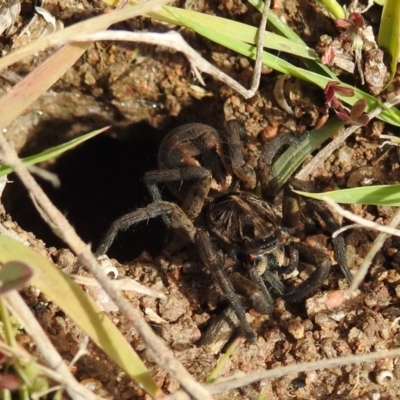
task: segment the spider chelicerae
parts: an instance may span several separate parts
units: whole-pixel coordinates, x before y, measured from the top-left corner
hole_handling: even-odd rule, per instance
[[[270,293],[270,287],[289,302],[297,302],[307,297],[319,288],[328,276],[331,264],[323,251],[305,244],[296,238],[296,231],[304,214],[322,223],[327,231],[332,232],[339,228],[339,224],[328,209],[320,202],[308,199],[300,199],[291,189],[309,189],[307,185],[297,180],[292,180],[283,190],[282,212],[252,192],[259,183],[264,194],[269,194],[274,178],[271,174],[271,166],[275,156],[282,146],[296,144],[299,140],[288,134],[279,136],[261,149],[256,170],[246,162],[244,146],[246,135],[240,123],[236,120],[227,121],[225,132],[218,132],[208,125],[193,123],[181,126],[171,131],[161,143],[158,155],[159,169],[145,174],[144,180],[154,201],[145,208],[138,209],[119,218],[112,224],[96,252],[97,256],[105,254],[119,232],[149,218],[160,217],[182,238],[196,247],[201,261],[211,272],[232,307],[247,338],[254,344],[256,337],[246,318],[245,309],[249,302],[258,311],[266,314],[272,312],[274,303]],[[310,277],[294,288],[286,286],[281,280],[282,274],[296,270],[301,256],[316,267]],[[337,260],[345,277],[350,283],[351,275],[346,262],[343,237],[339,236],[332,240]],[[159,184],[165,184],[180,201],[180,205],[162,200]],[[227,260],[234,261],[240,274],[227,273]],[[236,293],[246,286],[251,287],[244,299]],[[237,284],[239,274],[242,284]]]

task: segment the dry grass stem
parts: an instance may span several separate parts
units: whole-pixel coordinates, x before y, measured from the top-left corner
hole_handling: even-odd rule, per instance
[[[285,375],[294,374],[321,369],[330,368],[352,364],[375,361],[381,359],[386,359],[400,357],[400,349],[392,349],[394,350],[383,351],[362,355],[347,356],[339,358],[319,360],[314,362],[309,362],[290,365],[266,371],[251,373],[245,376],[230,377],[219,381],[208,386],[210,393],[215,394],[241,387],[266,379],[275,379]]]
[[[262,69],[262,56],[264,45],[264,36],[265,38],[264,31],[265,33],[268,17],[268,13],[270,8],[271,0],[265,0],[262,16],[257,34],[256,51],[256,57],[253,75],[250,89],[248,90],[249,98],[254,96],[259,87]]]
[[[48,171],[35,165],[29,165],[31,166],[27,166],[28,170],[33,174],[48,182],[55,188],[60,188],[61,184],[59,177],[54,173]]]
[[[89,336],[85,335],[83,339],[79,344],[79,347],[77,352],[69,364],[70,369],[73,365],[75,365],[78,360],[82,357],[86,355],[89,355],[90,353],[87,349],[87,348],[89,344]]]
[[[331,207],[340,215],[352,221],[361,226],[369,229],[373,229],[378,231],[389,235],[400,236],[400,230],[394,228],[390,226],[381,225],[375,222],[368,220],[356,215],[353,213],[344,209],[331,199],[324,197],[322,200],[324,201]],[[335,237],[343,230],[338,230],[331,236]]]
[[[130,278],[124,278],[122,279],[114,280],[113,284],[117,290],[132,291],[148,296],[158,298],[165,299],[166,297],[164,294],[153,289],[147,287]],[[79,275],[75,275],[71,274],[70,277],[77,283],[81,285],[89,286],[94,287],[101,287],[98,281],[90,277],[83,276]]]

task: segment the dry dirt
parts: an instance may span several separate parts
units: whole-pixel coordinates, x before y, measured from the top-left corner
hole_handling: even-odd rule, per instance
[[[156,153],[159,142],[170,129],[186,122],[203,122],[222,130],[226,119],[237,118],[243,122],[253,147],[259,146],[272,136],[287,131],[297,132],[312,128],[325,114],[323,93],[315,87],[293,80],[288,81],[289,91],[299,93],[303,112],[300,117],[290,116],[279,107],[272,95],[278,73],[264,69],[259,93],[247,102],[230,89],[206,76],[206,88],[201,91],[186,59],[180,54],[145,45],[100,43],[93,46],[66,75],[18,121],[7,132],[23,156],[32,154],[86,132],[110,124],[113,128],[107,137],[99,138],[44,166],[61,176],[62,188],[57,192],[43,184],[57,206],[65,213],[85,240],[96,245],[113,219],[150,201],[141,180],[144,172],[156,168]],[[263,316],[250,309],[247,315],[258,335],[256,346],[241,339],[220,375],[226,377],[238,372],[260,371],[291,364],[395,348],[400,342],[399,320],[400,312],[400,272],[399,239],[394,237],[387,241],[375,259],[366,280],[352,299],[334,310],[329,309],[329,301],[348,285],[335,267],[328,280],[314,297],[300,304],[289,305],[277,297],[275,311],[270,316]],[[157,223],[140,225],[117,241],[109,254],[116,258],[120,276],[130,277],[165,294],[168,299],[160,300],[126,292],[132,304],[142,310],[152,327],[174,351],[175,355],[198,380],[203,382],[214,368],[220,356],[209,347],[199,345],[201,337],[226,304],[220,291],[191,248],[170,256],[162,252],[167,240],[167,231]],[[396,359],[286,376],[215,396],[216,399],[336,399],[395,399],[400,397],[400,365]],[[398,129],[373,120],[367,127],[361,128],[312,175],[312,181],[318,189],[352,187],[370,182],[375,184],[399,182],[399,152],[397,148],[380,146],[382,132],[396,134]],[[68,272],[78,272],[75,257],[53,236],[27,204],[28,199],[14,176],[2,197],[5,211],[1,214],[5,225],[25,236],[34,248],[50,256],[58,266]],[[78,380],[94,386],[98,395],[115,399],[143,399],[145,394],[94,346],[89,344],[90,355],[80,359],[76,366],[75,374]],[[72,360],[83,334],[58,308],[28,289],[24,293],[26,300],[65,360]],[[275,9],[312,46],[322,34],[337,35],[336,26],[307,0],[274,1]],[[190,44],[206,58],[248,87],[253,67],[248,60],[188,32],[182,32]],[[45,7],[66,25],[105,12],[102,2],[47,0]],[[195,10],[209,12],[250,23],[258,23],[258,13],[240,0],[205,1],[181,2]],[[113,311],[110,316],[147,365],[154,378],[166,393],[175,391],[180,386],[149,360],[143,342],[118,313]],[[345,235],[350,268],[354,274],[376,236],[375,231],[350,230]],[[393,214],[391,207],[353,206],[352,211],[385,225]],[[7,77],[3,72],[0,87],[6,88],[42,61],[36,58],[14,66]],[[16,19],[15,28],[2,38],[1,49],[8,52],[16,35],[29,19],[28,4],[24,4],[22,15]],[[141,18],[118,25],[122,29],[164,31],[169,27]],[[365,18],[376,22],[374,7]]]

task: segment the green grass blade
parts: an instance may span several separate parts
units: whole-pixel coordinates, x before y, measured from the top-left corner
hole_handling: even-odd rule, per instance
[[[388,84],[392,81],[396,72],[399,53],[400,27],[400,0],[387,0],[383,8],[383,9],[378,37],[378,46],[387,50],[391,58],[390,69],[390,78]]]
[[[327,197],[339,203],[348,204],[380,205],[393,206],[400,206],[400,184],[396,184],[392,185],[380,185],[339,190],[321,193],[311,193],[296,191],[298,193],[305,196],[321,200]]]
[[[272,170],[273,176],[276,177],[278,186],[280,187],[289,179],[304,160],[316,149],[327,140],[335,133],[344,126],[344,122],[336,118],[330,118],[324,126],[319,129],[317,129],[310,131],[307,137],[298,145],[289,147],[277,160],[273,165]]]
[[[1,281],[0,290],[0,296],[5,293],[12,290],[18,290],[27,285],[29,281],[32,277],[33,273],[32,269],[26,264],[18,261],[14,261],[3,264],[0,270],[0,283]]]
[[[101,133],[109,129],[109,127],[105,127],[95,131],[85,134],[81,136],[63,144],[51,148],[35,155],[27,157],[22,159],[25,164],[29,166],[54,158],[69,150]],[[12,172],[12,168],[6,165],[0,166],[0,176],[4,176]]]
[[[344,19],[346,16],[345,10],[343,8],[336,0],[315,0],[332,14],[336,19]]]
[[[216,380],[222,372],[236,348],[238,347],[240,340],[241,339],[235,339],[229,346],[225,353],[222,354],[213,370],[210,373],[206,379],[206,383],[210,384]]]
[[[32,285],[40,290],[51,301],[58,305],[97,345],[133,379],[151,395],[155,397],[161,393],[146,367],[127,341],[111,321],[73,280],[56,267],[53,263],[32,249],[9,237],[0,234],[0,260],[2,264],[17,260],[27,265],[33,270]]]
[[[273,29],[281,35],[289,39],[294,42],[301,44],[306,44],[287,24],[285,24],[271,9],[268,14],[268,24],[272,26]],[[256,0],[248,0],[248,4],[249,3],[261,13],[263,12],[264,6],[264,1]]]
[[[196,31],[206,32],[211,26],[216,35],[222,34],[246,43],[255,44],[257,35],[257,27],[215,16],[169,6],[164,6],[164,11],[153,12],[152,15],[157,15],[158,19],[162,18],[164,22],[168,22],[183,26],[190,27],[191,22],[195,21],[196,27]],[[318,59],[317,53],[303,42],[295,42],[289,39],[270,32],[265,32],[265,47],[279,51],[314,60]]]

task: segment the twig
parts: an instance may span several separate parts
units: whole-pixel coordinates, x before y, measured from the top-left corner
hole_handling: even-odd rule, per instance
[[[62,213],[52,204],[50,200],[34,179],[17,155],[15,151],[7,142],[2,134],[0,134],[0,150],[4,163],[12,167],[28,191],[31,197],[45,215],[47,220],[52,222],[54,233],[67,243],[85,267],[100,283],[103,288],[118,307],[121,312],[138,332],[157,363],[168,371],[172,378],[178,381],[196,400],[211,400],[212,397],[207,390],[192,377],[184,367],[174,356],[172,352],[153,331],[142,316],[119,291],[115,289],[111,281],[104,272],[88,246],[80,238]],[[42,355],[46,358],[46,352]]]
[[[337,149],[344,144],[346,139],[358,129],[361,127],[353,125],[338,133],[338,135],[320,151],[318,153],[311,161],[300,170],[296,176],[297,179],[302,180],[308,180],[309,175],[315,170]],[[393,99],[386,101],[383,106],[379,106],[367,114],[370,120],[378,115],[385,109],[391,108],[395,105],[400,102],[400,95],[396,95]]]
[[[166,295],[153,289],[147,287],[141,284],[133,279],[127,278],[122,278],[124,279],[112,280],[113,284],[116,290],[133,291],[137,293],[143,294],[147,296],[165,299],[168,297]],[[90,277],[79,275],[70,274],[69,276],[77,283],[80,285],[83,285],[91,287],[101,287],[98,281]]]
[[[400,236],[400,230],[394,228],[390,226],[381,225],[377,223],[358,216],[351,212],[344,209],[331,199],[327,197],[323,197],[322,200],[324,201],[331,207],[340,215],[364,227],[377,230],[378,231],[390,235]],[[337,236],[337,232],[335,232],[333,237]]]
[[[281,377],[290,374],[329,368],[345,365],[375,361],[379,359],[395,358],[400,356],[400,348],[387,351],[383,351],[362,355],[357,355],[331,359],[326,359],[313,362],[294,364],[266,371],[252,373],[245,376],[241,376],[231,377],[212,384],[207,387],[210,393],[215,394],[247,385],[266,379],[272,379]]]
[[[337,230],[332,234],[332,238],[334,238],[346,231],[348,230],[355,229],[359,229],[357,228],[364,229],[375,229],[373,228],[369,228],[364,226],[360,224],[350,224],[352,225],[348,225],[344,226]]]
[[[54,173],[48,171],[35,165],[30,165],[32,166],[27,166],[27,167],[32,174],[35,174],[42,179],[48,182],[55,188],[60,188],[61,184],[59,177]]]
[[[82,357],[90,354],[88,350],[87,349],[89,342],[89,336],[85,335],[83,339],[80,341],[78,350],[77,352],[69,364],[69,368],[70,368],[77,363],[78,360]]]
[[[256,51],[256,56],[254,70],[252,78],[251,86],[249,90],[249,98],[254,96],[259,87],[262,69],[262,57],[264,45],[264,41],[266,26],[268,18],[268,13],[270,8],[271,0],[265,0],[264,6],[259,27],[257,34]]]

